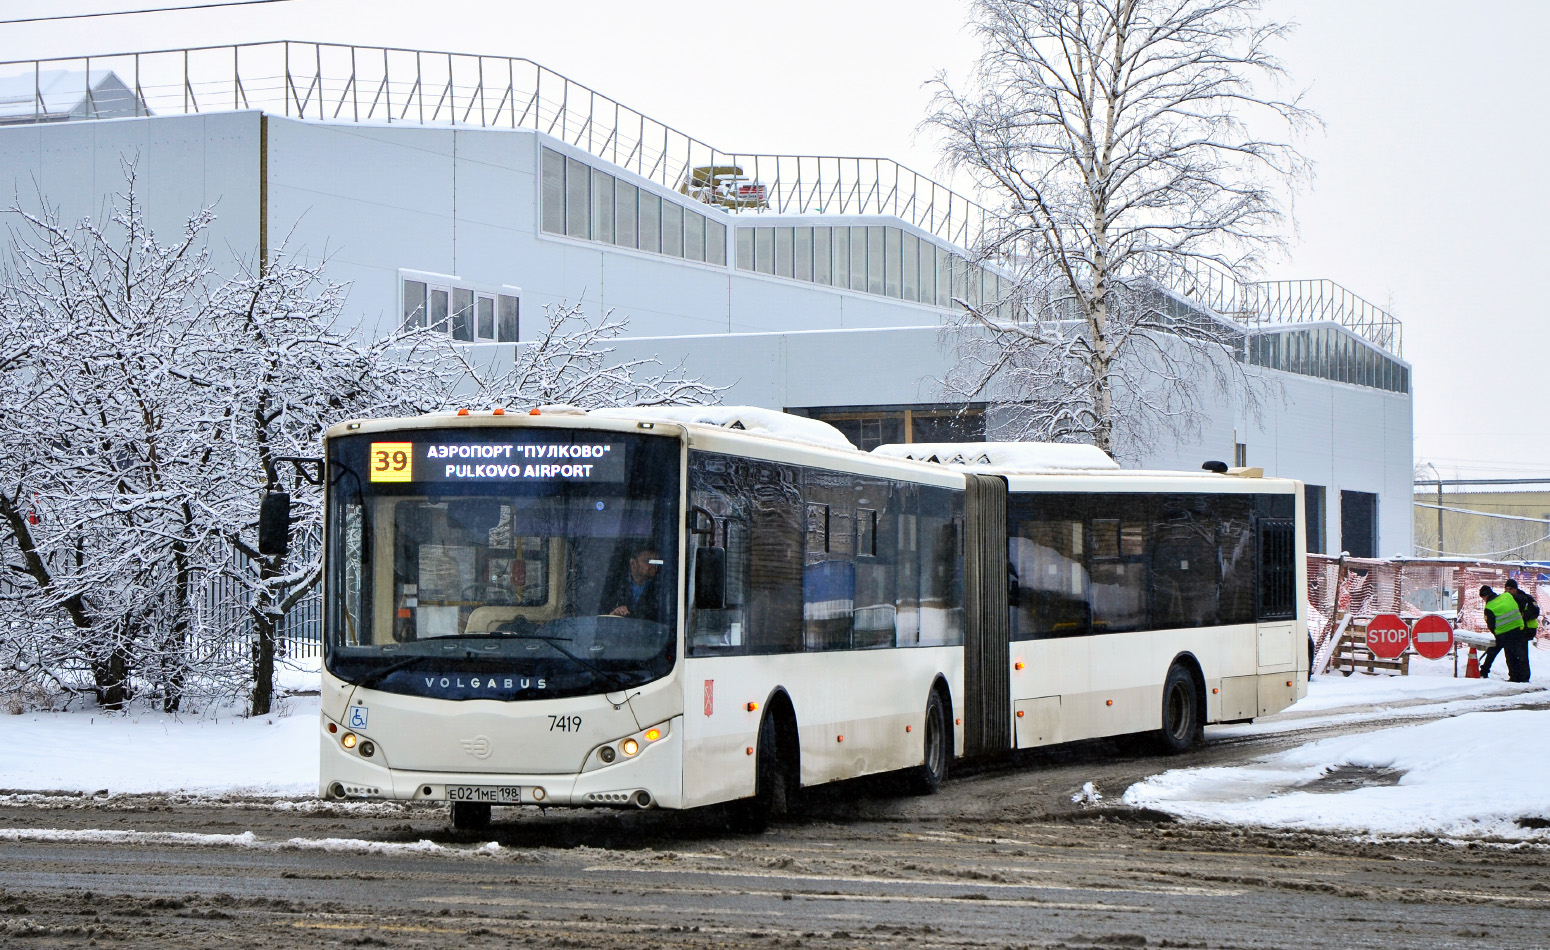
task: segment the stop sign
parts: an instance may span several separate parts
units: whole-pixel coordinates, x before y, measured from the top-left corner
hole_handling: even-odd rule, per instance
[[[1453,641],[1453,630],[1451,624],[1443,617],[1430,613],[1416,621],[1412,635],[1413,646],[1418,654],[1429,659],[1440,659],[1452,649]]]
[[[1377,658],[1394,659],[1402,655],[1410,641],[1409,629],[1397,614],[1378,614],[1368,624],[1366,630],[1366,646]]]

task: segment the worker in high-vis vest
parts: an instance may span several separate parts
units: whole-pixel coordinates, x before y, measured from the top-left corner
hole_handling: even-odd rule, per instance
[[[1486,584],[1479,589],[1479,594],[1484,604],[1484,616],[1488,628],[1496,638],[1496,642],[1506,656],[1510,682],[1528,682],[1530,673],[1528,651],[1529,635],[1517,600],[1509,590],[1499,594]]]
[[[1517,602],[1527,635],[1528,640],[1531,645],[1537,635],[1540,615],[1540,609],[1534,597],[1521,589],[1515,579],[1508,579],[1504,585],[1504,592],[1512,595]],[[1501,645],[1494,645],[1483,653],[1480,668],[1481,678],[1488,678],[1492,662],[1502,650]]]

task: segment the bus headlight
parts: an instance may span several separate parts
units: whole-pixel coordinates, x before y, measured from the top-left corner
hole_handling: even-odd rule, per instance
[[[631,738],[625,740],[621,745],[622,750],[626,756],[634,756],[639,750],[639,744],[635,739]]]
[[[355,734],[347,732],[341,738],[341,743],[344,748],[349,749],[353,749],[356,747],[358,740]]]

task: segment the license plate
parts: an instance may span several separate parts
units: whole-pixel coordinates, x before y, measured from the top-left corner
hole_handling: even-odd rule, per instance
[[[521,802],[521,788],[517,786],[490,786],[455,785],[447,787],[447,800],[453,802],[471,802],[497,804],[513,804]]]

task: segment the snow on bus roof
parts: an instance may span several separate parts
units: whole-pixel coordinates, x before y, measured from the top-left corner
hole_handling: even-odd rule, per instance
[[[655,407],[626,407],[591,410],[591,415],[609,418],[640,419],[686,424],[708,425],[833,449],[855,451],[855,446],[836,428],[824,422],[765,408],[749,406],[659,406]]]
[[[957,466],[990,468],[1014,472],[1045,472],[1053,470],[1117,470],[1121,467],[1109,456],[1095,446],[1075,444],[1023,442],[965,442],[961,443],[919,443],[882,445],[872,450],[874,454]]]

